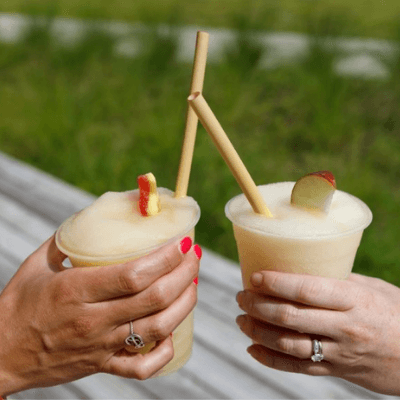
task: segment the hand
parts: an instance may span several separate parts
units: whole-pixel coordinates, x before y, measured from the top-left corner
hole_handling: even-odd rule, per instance
[[[263,271],[252,275],[253,289],[238,293],[237,299],[240,306],[248,315],[238,317],[237,321],[243,332],[252,339],[254,344],[248,348],[248,352],[260,363],[275,369],[312,375],[330,375],[342,378],[371,390],[385,394],[400,395],[400,289],[384,281],[355,274],[351,274],[348,280],[344,281],[307,275],[292,274],[269,271]],[[311,362],[312,348],[312,337],[321,340],[323,354],[325,358],[322,362]]]
[[[66,257],[57,249],[53,236],[25,260],[0,296],[0,395],[7,395],[30,388],[57,385],[99,372],[103,372],[141,380],[150,377],[173,358],[173,348],[170,333],[181,323],[194,307],[197,300],[197,291],[193,279],[198,276],[199,262],[192,247],[185,256],[180,252],[179,241],[139,259],[116,266],[77,268],[64,268],[62,262]],[[133,320],[133,330],[142,337],[145,343],[157,341],[157,345],[148,354],[130,353],[125,350],[125,339],[130,333],[130,320]]]

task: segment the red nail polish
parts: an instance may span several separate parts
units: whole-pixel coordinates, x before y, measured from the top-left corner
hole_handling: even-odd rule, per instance
[[[173,332],[171,332],[169,336],[172,338],[173,336]]]
[[[192,239],[189,237],[185,237],[180,243],[180,249],[183,254],[185,254],[189,251],[192,246]]]
[[[202,251],[200,246],[196,244],[194,247],[194,251],[196,255],[196,257],[200,260],[202,256]]]
[[[197,287],[198,284],[198,277],[197,277],[192,281],[194,282]]]

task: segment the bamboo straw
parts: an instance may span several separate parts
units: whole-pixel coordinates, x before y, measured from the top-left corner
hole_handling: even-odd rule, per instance
[[[175,197],[186,197],[193,156],[198,120],[197,116],[191,107],[188,105],[184,138],[182,149],[181,156],[176,185]],[[206,32],[198,31],[197,33],[196,46],[194,60],[190,93],[201,92],[203,87],[207,56],[209,38],[209,34]]]
[[[197,115],[202,124],[211,137],[234,176],[238,183],[253,209],[255,213],[261,214],[269,217],[273,217],[270,211],[267,207],[258,189],[246,168],[235,149],[204,98],[199,91],[189,96],[188,101],[191,106]]]

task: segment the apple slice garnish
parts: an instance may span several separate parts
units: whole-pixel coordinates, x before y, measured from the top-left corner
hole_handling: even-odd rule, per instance
[[[138,184],[139,188],[139,194],[138,209],[142,216],[152,216],[158,214],[160,211],[160,205],[159,194],[158,194],[155,176],[151,172],[144,175],[140,175],[137,179]]]
[[[328,214],[333,196],[336,189],[336,183],[334,175],[329,171],[318,171],[306,175],[300,178],[296,183],[293,188],[291,196],[291,204],[307,209],[317,211],[322,211]]]

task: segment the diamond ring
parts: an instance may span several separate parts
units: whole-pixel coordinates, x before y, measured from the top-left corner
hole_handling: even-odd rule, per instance
[[[310,359],[314,362],[321,362],[324,358],[323,354],[322,353],[322,346],[321,341],[317,340],[312,340],[313,354]]]

